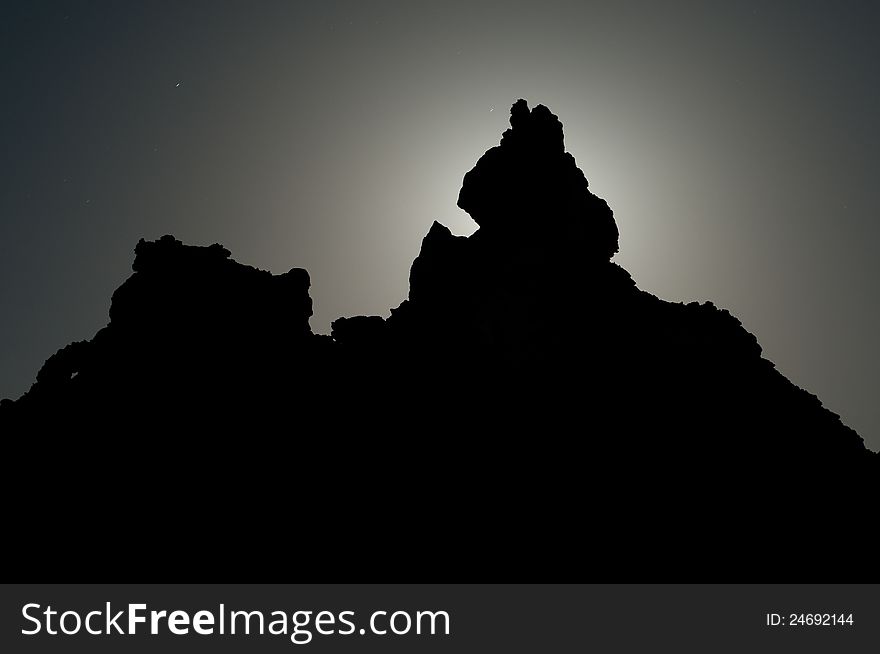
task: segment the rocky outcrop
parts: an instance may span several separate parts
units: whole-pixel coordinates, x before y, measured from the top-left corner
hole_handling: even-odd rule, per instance
[[[0,410],[6,433],[43,435],[11,439],[12,458],[39,460],[46,492],[70,487],[74,467],[78,494],[99,493],[102,484],[118,483],[115,464],[95,465],[90,441],[58,434],[110,438],[138,506],[156,492],[168,501],[210,490],[263,521],[284,523],[284,509],[260,507],[270,497],[295,507],[304,532],[278,527],[246,547],[252,553],[270,541],[298,548],[299,555],[345,568],[352,537],[360,560],[394,571],[421,558],[447,572],[524,570],[526,579],[582,573],[600,562],[604,570],[651,580],[670,570],[731,580],[779,565],[820,565],[819,571],[858,570],[858,563],[844,555],[865,538],[869,500],[876,491],[878,456],[817,399],[782,376],[737,319],[711,303],[670,303],[638,289],[628,273],[610,260],[618,248],[618,231],[608,204],[591,193],[586,178],[564,146],[562,124],[547,108],[518,101],[511,110],[511,127],[465,176],[458,203],[480,225],[473,235],[463,238],[434,222],[410,271],[410,294],[389,316],[339,318],[328,337],[310,332],[309,274],[299,268],[278,276],[234,262],[222,246],[189,247],[170,237],[137,244],[133,275],[113,295],[109,324],[90,341],[70,344],[47,361],[30,392]],[[205,535],[184,519],[148,520],[150,532],[184,534],[203,545],[234,537],[218,527]],[[139,530],[123,531],[129,544]]]
[[[319,343],[330,339],[313,335],[308,322],[312,312],[309,273],[296,268],[278,276],[232,261],[229,251],[217,244],[206,247],[188,246],[168,235],[155,242],[140,241],[135,249],[134,272],[112,295],[109,324],[90,341],[71,344],[51,357],[38,374],[36,383],[19,401],[4,408],[9,419],[35,427],[91,430],[124,424],[126,429],[149,429],[156,423],[224,422],[229,413],[264,394],[275,395],[278,382],[308,372]],[[284,384],[301,388],[302,382]]]
[[[511,109],[510,128],[504,132],[500,145],[487,151],[472,170],[465,175],[457,206],[469,213],[484,233],[495,239],[535,242],[583,261],[606,260],[618,251],[618,231],[611,211],[606,202],[589,192],[587,180],[570,153],[564,151],[562,123],[545,106],[539,105],[530,111],[525,100],[518,100]]]

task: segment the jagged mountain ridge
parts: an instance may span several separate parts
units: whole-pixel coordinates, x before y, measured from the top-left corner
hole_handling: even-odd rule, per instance
[[[761,569],[766,545],[755,540],[756,534],[788,549],[813,539],[797,556],[812,557],[817,548],[850,547],[855,526],[838,509],[829,533],[818,538],[805,506],[789,510],[783,518],[766,506],[769,497],[810,497],[809,510],[844,501],[856,513],[873,488],[879,460],[838,417],[779,373],[737,319],[710,303],[668,303],[638,289],[627,272],[609,260],[618,249],[618,233],[609,204],[592,194],[586,178],[564,146],[562,125],[548,109],[519,100],[511,110],[511,127],[465,176],[458,202],[481,227],[470,237],[457,237],[435,222],[411,268],[409,297],[388,317],[339,318],[328,337],[310,332],[309,274],[299,268],[278,276],[234,262],[225,248],[185,246],[170,236],[137,244],[133,275],[114,293],[108,325],[91,340],[72,344],[49,359],[29,392],[0,411],[7,433],[70,433],[88,436],[59,440],[48,465],[51,489],[72,460],[92,471],[80,493],[100,492],[99,483],[120,483],[115,471],[86,464],[111,439],[116,450],[145,457],[124,470],[143,502],[161,470],[165,494],[186,496],[199,486],[225,489],[234,479],[255,491],[268,486],[297,498],[311,496],[317,486],[334,498],[364,491],[398,497],[416,514],[402,524],[379,520],[389,536],[367,551],[406,558],[389,540],[433,530],[424,506],[452,505],[454,528],[429,546],[433,552],[463,534],[480,534],[474,548],[492,550],[500,563],[527,546],[569,568],[584,562],[579,532],[585,519],[609,539],[602,556],[656,573],[650,561],[632,562],[638,534],[674,529],[679,536],[662,550],[673,566],[691,571]],[[325,557],[339,548],[340,526],[310,513],[320,528],[311,550]],[[743,551],[742,562],[719,564],[716,550],[693,550],[695,541],[727,538],[721,552]],[[198,473],[178,478],[167,458],[170,450]],[[302,460],[314,467],[287,476],[282,462]],[[369,532],[369,515],[358,513],[353,522]],[[22,438],[15,445],[27,454],[35,445]],[[190,534],[191,526],[174,520],[174,528]],[[506,556],[497,551],[518,542]]]

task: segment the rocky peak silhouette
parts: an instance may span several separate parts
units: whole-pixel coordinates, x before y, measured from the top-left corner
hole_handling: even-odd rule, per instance
[[[510,128],[504,132],[500,145],[490,149],[465,176],[457,205],[470,214],[488,237],[506,237],[531,242],[548,240],[555,252],[573,250],[582,260],[607,259],[618,251],[618,231],[611,211],[606,202],[589,192],[588,181],[570,153],[565,152],[562,123],[545,106],[539,105],[530,111],[525,100],[520,99],[511,108]]]
[[[199,557],[222,542],[249,553],[250,566],[267,544],[281,544],[338,570],[358,571],[363,560],[393,571],[429,559],[443,572],[520,570],[529,580],[544,572],[581,576],[601,559],[606,573],[654,580],[672,571],[737,580],[750,573],[772,574],[782,556],[790,571],[808,565],[819,574],[861,570],[860,560],[847,555],[868,533],[880,457],[813,396],[782,377],[737,319],[711,303],[668,303],[638,289],[627,272],[609,260],[618,248],[618,233],[609,205],[589,191],[586,178],[564,146],[562,124],[548,109],[518,100],[511,109],[511,127],[465,176],[458,203],[480,226],[471,237],[456,236],[437,222],[432,225],[411,268],[409,296],[389,316],[350,316],[334,321],[331,337],[310,332],[309,274],[299,268],[278,276],[235,262],[223,246],[194,247],[169,237],[137,244],[133,275],[113,294],[109,324],[91,340],[72,344],[50,357],[24,397],[0,406],[0,419],[11,459],[30,463],[39,500],[64,491],[82,500],[124,486],[126,501],[146,512],[141,520],[94,527],[77,552],[95,566],[107,564],[95,543],[111,538],[172,568],[177,558],[155,554],[167,534],[188,542]],[[195,502],[206,488],[219,493],[227,507],[244,507],[247,519],[216,511],[213,524],[149,512],[157,496],[170,503]],[[11,518],[29,555],[47,560],[46,528],[27,506]],[[265,497],[290,498],[295,505],[320,495],[292,526],[265,507]],[[237,539],[228,526],[245,520],[255,530]],[[51,530],[78,528],[78,521],[58,517]],[[344,522],[322,507],[347,506]],[[394,497],[396,513],[375,510]]]

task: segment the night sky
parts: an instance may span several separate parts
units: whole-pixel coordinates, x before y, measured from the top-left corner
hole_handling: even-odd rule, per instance
[[[59,2],[5,0],[0,7],[0,169],[0,397],[17,397],[29,387],[44,359],[71,341],[90,338],[106,323],[111,293],[129,275],[136,240],[171,233],[189,244],[223,243],[238,261],[279,273],[300,266],[312,274],[313,330],[328,334],[330,321],[342,315],[385,314],[407,296],[409,266],[433,219],[468,235],[477,227],[455,204],[463,175],[506,129],[509,107],[518,98],[548,105],[565,125],[566,144],[598,194],[612,206],[621,234],[618,261],[645,290],[672,301],[711,300],[740,318],[785,375],[820,398],[875,449],[880,449],[880,260],[876,253],[880,232],[880,2],[368,2],[293,1]],[[536,215],[534,230],[547,228]]]

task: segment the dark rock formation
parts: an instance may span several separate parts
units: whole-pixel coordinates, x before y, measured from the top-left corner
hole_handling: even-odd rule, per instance
[[[41,523],[28,503],[12,517],[26,550],[46,556],[44,536],[60,529],[81,533],[81,554],[97,570],[111,561],[133,572],[144,569],[120,559],[123,549],[181,571],[189,553],[236,571],[272,569],[260,553],[275,553],[370,577],[429,569],[428,577],[527,579],[801,580],[865,580],[858,552],[870,532],[879,458],[813,396],[782,377],[737,319],[711,303],[668,303],[638,289],[627,272],[609,260],[618,248],[618,232],[609,206],[590,192],[586,178],[564,148],[562,125],[545,106],[513,105],[510,128],[465,177],[458,203],[481,227],[472,237],[457,237],[435,222],[411,268],[409,297],[388,317],[339,318],[330,337],[310,333],[309,275],[298,268],[278,277],[234,262],[222,246],[189,247],[169,237],[137,246],[134,273],[114,294],[109,325],[88,342],[74,343],[47,360],[30,392],[0,412],[11,460],[27,471],[41,501],[63,494],[79,505],[94,497],[115,497],[118,522],[95,523],[65,514]],[[115,555],[99,547],[110,539],[121,544]]]
[[[22,419],[28,426],[80,431],[110,426],[141,430],[178,421],[194,422],[227,421],[230,412],[276,394],[278,379],[289,379],[289,388],[305,389],[321,343],[329,344],[329,339],[312,335],[308,322],[312,312],[308,272],[298,268],[278,276],[233,262],[229,251],[217,244],[207,247],[186,246],[169,235],[155,242],[140,241],[135,249],[134,274],[113,293],[109,324],[88,342],[73,343],[48,359],[31,390],[5,412],[13,419]]]
[[[487,151],[472,170],[465,175],[457,206],[468,212],[484,233],[497,240],[537,241],[561,254],[576,256],[581,260],[608,259],[618,251],[618,232],[612,212],[605,201],[588,191],[588,182],[572,156],[564,150],[562,123],[543,104],[530,111],[525,100],[519,100],[512,106],[510,123],[512,127],[504,132],[500,145]]]

